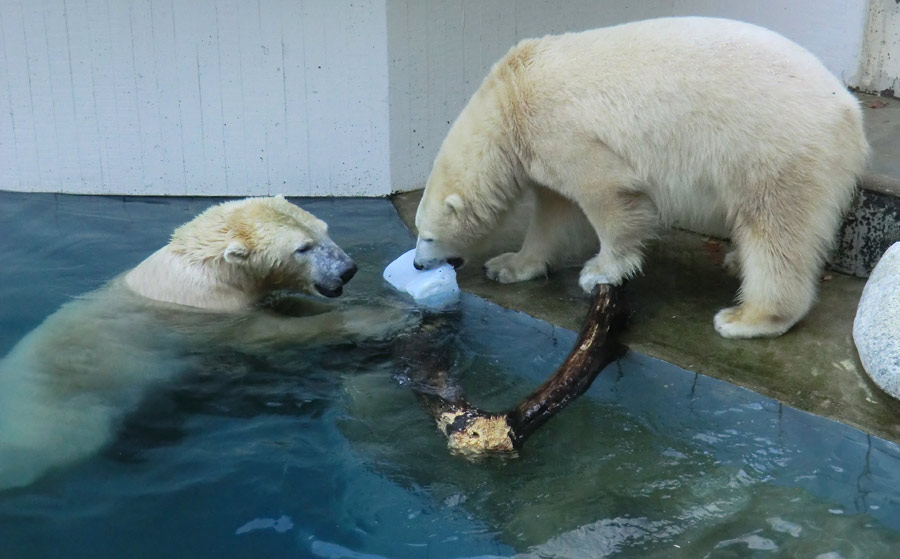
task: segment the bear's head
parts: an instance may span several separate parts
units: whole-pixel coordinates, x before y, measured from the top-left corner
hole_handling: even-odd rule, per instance
[[[514,159],[497,138],[497,126],[486,126],[484,122],[493,122],[479,108],[474,98],[453,125],[443,143],[435,160],[416,214],[416,224],[419,234],[414,262],[418,269],[431,269],[447,261],[456,267],[461,266],[476,243],[494,230],[520,189],[514,172]]]
[[[418,233],[414,263],[417,269],[432,269],[447,261],[457,269],[462,266],[471,247],[492,228],[493,216],[485,215],[483,203],[471,203],[479,198],[473,195],[471,185],[466,185],[464,174],[455,171],[447,158],[439,156],[430,175],[417,210],[415,221]]]
[[[283,290],[334,297],[342,294],[342,288],[356,273],[357,267],[351,258],[329,238],[327,224],[279,195],[271,198],[251,198],[227,202],[211,207],[191,221],[175,230],[169,246],[173,252],[210,269],[216,280],[250,294],[263,294]]]

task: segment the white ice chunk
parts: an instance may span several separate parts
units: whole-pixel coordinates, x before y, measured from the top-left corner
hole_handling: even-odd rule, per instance
[[[414,262],[415,249],[411,249],[389,264],[383,272],[383,277],[397,290],[409,293],[417,303],[434,308],[444,308],[459,300],[459,290],[456,279],[456,272],[453,267],[446,263],[439,267],[431,270],[415,270]]]

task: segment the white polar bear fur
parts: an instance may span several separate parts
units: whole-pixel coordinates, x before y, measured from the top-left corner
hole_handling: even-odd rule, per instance
[[[335,311],[300,317],[286,317],[254,307],[258,300],[276,290],[313,293],[315,279],[326,284],[353,262],[328,238],[325,223],[280,197],[227,202],[213,207],[174,232],[171,242],[132,270],[98,290],[69,302],[22,339],[0,363],[0,489],[27,485],[50,470],[91,455],[111,440],[121,419],[139,404],[147,390],[172,378],[190,366],[190,356],[222,345],[248,352],[265,352],[275,344],[292,344],[333,339],[337,341],[378,335],[403,320],[389,309],[355,309],[351,312]],[[314,262],[317,250],[325,256]]]
[[[415,219],[419,234],[416,264],[428,268],[445,259],[463,257],[476,240],[491,232],[506,209],[528,189],[536,191],[536,209],[520,252],[501,255],[486,262],[487,276],[505,283],[543,276],[572,241],[570,224],[586,216],[600,242],[601,251],[583,266],[579,283],[588,293],[596,283],[620,283],[641,269],[643,244],[660,226],[723,223],[730,231],[742,280],[738,305],[718,312],[713,324],[726,337],[777,336],[786,331],[806,314],[814,301],[819,273],[869,153],[857,100],[813,55],[773,31],[731,20],[692,17],[656,19],[582,32],[522,41],[497,63],[449,130],[435,161]]]

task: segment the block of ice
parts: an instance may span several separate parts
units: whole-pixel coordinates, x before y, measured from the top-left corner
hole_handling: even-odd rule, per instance
[[[434,308],[444,308],[458,301],[460,294],[456,279],[456,272],[452,266],[445,264],[435,269],[423,271],[416,270],[413,263],[415,253],[415,249],[411,249],[389,264],[383,272],[383,277],[397,290],[409,293],[417,303]]]

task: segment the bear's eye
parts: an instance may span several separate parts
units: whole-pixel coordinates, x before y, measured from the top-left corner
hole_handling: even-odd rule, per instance
[[[312,247],[312,243],[304,243],[296,248],[295,252],[298,254],[304,254],[310,251]]]

